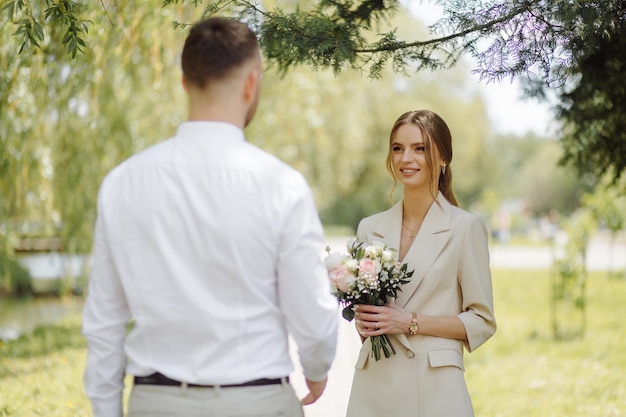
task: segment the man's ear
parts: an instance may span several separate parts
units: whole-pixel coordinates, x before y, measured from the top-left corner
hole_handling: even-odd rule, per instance
[[[244,100],[247,102],[252,102],[255,98],[258,85],[260,81],[260,72],[255,69],[250,71],[246,77],[245,81],[243,95],[244,93]]]
[[[186,78],[184,74],[183,74],[181,78],[181,82],[184,89],[188,94],[189,91],[188,84]]]

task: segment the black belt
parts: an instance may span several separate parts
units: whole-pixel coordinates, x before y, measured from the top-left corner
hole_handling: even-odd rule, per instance
[[[226,388],[239,387],[260,386],[282,384],[283,382],[288,383],[289,381],[289,377],[281,378],[270,379],[266,378],[253,380],[238,384],[211,385],[195,384],[190,383],[186,384],[187,387],[206,388],[213,388],[217,387]],[[139,385],[150,385],[171,386],[175,386],[179,387],[184,385],[184,383],[170,378],[160,373],[156,373],[146,376],[134,376],[134,384]]]

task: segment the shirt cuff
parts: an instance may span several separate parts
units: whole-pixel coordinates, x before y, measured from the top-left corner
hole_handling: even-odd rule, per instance
[[[92,401],[92,405],[93,417],[123,417],[123,408],[121,399],[117,400],[101,401]]]

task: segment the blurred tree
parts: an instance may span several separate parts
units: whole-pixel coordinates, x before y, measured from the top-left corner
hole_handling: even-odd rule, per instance
[[[97,190],[102,177],[114,166],[133,153],[169,136],[186,115],[185,97],[180,86],[180,73],[177,55],[186,32],[181,30],[162,37],[163,27],[175,20],[195,20],[189,14],[197,9],[133,3],[121,0],[114,3],[84,3],[79,8],[82,17],[94,23],[89,35],[89,47],[72,59],[61,41],[65,29],[54,25],[42,26],[46,36],[38,42],[40,48],[19,50],[19,40],[3,27],[0,31],[0,184],[0,234],[13,237],[23,235],[61,235],[68,251],[85,252],[90,250]],[[490,134],[484,105],[479,95],[468,86],[461,67],[441,73],[439,78],[425,72],[412,78],[398,75],[388,70],[384,79],[368,80],[355,70],[339,74],[298,66],[285,78],[270,66],[264,78],[263,97],[257,117],[246,133],[250,141],[275,154],[304,173],[312,185],[325,223],[337,223],[354,227],[358,218],[389,207],[388,193],[390,185],[384,165],[389,131],[394,120],[407,109],[430,108],[441,114],[451,126],[455,142],[455,187],[463,203],[469,204],[482,186],[481,173],[475,168],[484,154],[484,138]],[[402,18],[402,28],[420,28],[408,15]],[[34,17],[44,12],[33,9]]]
[[[572,164],[582,173],[602,174],[610,168],[617,179],[626,169],[625,134],[622,114],[626,113],[626,90],[621,82],[626,56],[625,40],[626,0],[517,0],[513,1],[455,0],[435,2],[443,5],[443,18],[431,27],[431,37],[420,40],[400,38],[396,29],[379,30],[381,22],[388,20],[401,8],[398,0],[320,0],[302,8],[297,1],[252,2],[245,0],[199,0],[192,3],[203,8],[203,16],[219,13],[228,13],[244,18],[258,30],[266,56],[284,72],[299,63],[318,68],[332,68],[336,73],[348,67],[367,70],[372,77],[380,77],[386,64],[397,71],[450,68],[465,53],[474,56],[478,64],[476,71],[489,80],[522,76],[528,93],[539,97],[556,88],[561,104],[560,116],[566,126],[564,162]],[[45,40],[45,27],[57,26],[63,35],[59,40],[71,55],[88,49],[90,21],[74,1],[46,1],[47,9],[38,13],[33,2],[26,0],[4,0],[2,9],[14,28],[21,50],[32,46],[41,47]],[[101,2],[102,7],[110,17],[120,10],[115,2],[107,11],[107,3]],[[164,0],[163,6],[181,5],[183,0]]]
[[[551,295],[551,316],[553,335],[558,340],[577,338],[583,337],[586,329],[586,286],[588,273],[587,268],[587,253],[590,239],[597,229],[597,223],[589,207],[580,207],[567,220],[565,228],[568,238],[562,258],[556,260],[554,264],[555,273],[552,278]]]
[[[489,144],[496,160],[490,170],[494,174],[489,177],[489,186],[494,187],[501,199],[524,199],[526,209],[530,210],[530,214],[537,216],[556,210],[565,215],[570,214],[582,205],[580,200],[584,192],[592,190],[593,185],[588,178],[577,178],[571,167],[559,166],[558,162],[562,155],[562,150],[557,141],[540,137],[530,133],[524,136],[507,135],[495,138]]]
[[[170,134],[185,114],[184,96],[171,87],[179,84],[180,72],[168,70],[177,64],[177,52],[184,36],[183,32],[174,32],[168,37],[159,36],[164,22],[187,17],[181,8],[162,9],[160,5],[140,5],[127,1],[119,1],[104,14],[100,4],[92,3],[72,6],[96,26],[90,33],[91,43],[76,60],[68,56],[63,40],[67,36],[65,26],[49,25],[42,29],[46,36],[35,40],[40,49],[20,49],[20,38],[13,35],[4,24],[0,32],[0,219],[0,233],[13,239],[22,235],[58,235],[63,236],[66,250],[82,253],[90,249],[97,188],[104,174],[123,159],[148,145],[150,140]],[[5,2],[2,10],[12,14],[18,3],[28,8],[34,19],[48,14],[42,3]],[[51,7],[65,2],[47,2]]]
[[[545,142],[545,140],[536,136],[535,134],[530,133],[523,136],[514,135],[512,134],[500,136],[491,141],[490,144],[492,151],[497,157],[497,163],[495,167],[497,178],[503,180],[498,182],[498,192],[504,198],[517,198],[523,195],[526,191],[522,175],[524,165],[530,161],[534,157]],[[550,162],[554,165],[558,164],[558,159]]]
[[[536,148],[533,155],[525,161],[516,174],[521,180],[527,207],[536,216],[550,213],[550,211],[555,210],[564,215],[569,215],[581,206],[581,197],[585,190],[590,190],[591,186],[587,185],[573,174],[571,168],[558,166],[558,160],[563,152],[556,141],[535,140]]]
[[[562,141],[565,149],[563,161],[579,168],[579,172],[592,172],[599,178],[610,174],[614,184],[626,169],[626,88],[624,81],[626,70],[626,25],[624,25],[624,12],[626,8],[626,2],[621,1],[622,15],[617,36],[601,36],[599,49],[581,59],[574,71],[576,81],[571,88],[563,89],[560,95],[561,101],[559,108],[561,118],[566,122]]]
[[[362,217],[390,207],[391,181],[385,169],[385,163],[391,126],[397,117],[407,110],[428,108],[438,112],[449,124],[452,131],[455,151],[452,167],[455,174],[454,185],[463,205],[470,205],[486,185],[484,174],[478,169],[486,153],[484,137],[490,134],[484,105],[477,93],[464,90],[465,79],[451,73],[449,82],[437,83],[423,75],[407,78],[392,74],[380,80],[365,81],[357,72],[347,71],[335,76],[327,71],[314,71],[306,67],[294,68],[286,78],[269,71],[264,78],[263,95],[257,116],[246,132],[250,141],[275,154],[302,172],[311,182],[324,224],[354,226]],[[475,99],[466,100],[469,95]]]
[[[612,183],[610,175],[605,175],[600,184],[596,187],[592,193],[586,193],[583,197],[583,203],[590,209],[598,223],[609,231],[610,237],[610,247],[607,254],[608,258],[608,273],[610,276],[613,272],[613,255],[615,243],[618,234],[626,228],[626,197],[620,188],[620,185]],[[622,189],[625,186],[621,185]]]

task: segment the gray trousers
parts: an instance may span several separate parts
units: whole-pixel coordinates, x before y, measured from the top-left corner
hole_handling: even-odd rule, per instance
[[[131,391],[128,406],[128,417],[279,417],[304,417],[302,407],[293,389],[289,383],[275,385],[227,388],[201,388],[179,387],[148,385],[134,385]]]

